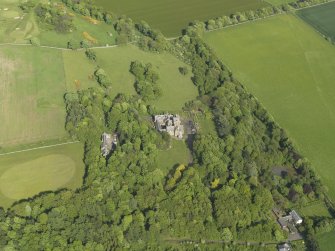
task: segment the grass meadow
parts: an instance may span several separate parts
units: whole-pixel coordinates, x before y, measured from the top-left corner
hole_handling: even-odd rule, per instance
[[[205,39],[235,74],[237,78],[246,86],[249,91],[255,95],[273,116],[276,121],[287,131],[290,137],[303,155],[309,159],[324,183],[328,188],[331,199],[335,202],[335,154],[335,100],[334,96],[335,88],[334,84],[335,78],[335,47],[323,39],[315,30],[300,19],[292,15],[280,15],[274,17],[206,34]]]
[[[134,76],[129,72],[131,61],[138,60],[143,63],[151,63],[156,69],[160,77],[159,84],[162,89],[163,95],[157,101],[151,102],[158,110],[165,111],[180,111],[186,102],[197,97],[197,90],[191,80],[191,72],[185,76],[180,74],[178,68],[186,65],[182,62],[169,54],[158,54],[145,52],[131,45],[105,49],[96,49],[97,58],[97,62],[93,63],[86,59],[83,51],[63,51],[66,79],[68,89],[74,86],[74,82],[78,80],[86,86],[95,84],[95,81],[90,80],[89,76],[92,75],[98,65],[106,71],[112,81],[112,92],[115,96],[120,93],[135,94],[134,82],[135,82]],[[77,64],[80,59],[81,64]],[[71,66],[76,65],[76,67]]]
[[[64,145],[18,153],[0,156],[0,206],[9,207],[14,201],[31,197],[43,191],[50,191],[65,187],[73,189],[81,186],[84,173],[83,152],[83,145],[79,143]]]
[[[326,4],[318,6],[297,11],[298,16],[308,23],[323,34],[329,37],[333,40],[335,41],[335,2],[331,2]]]
[[[117,14],[124,14],[137,21],[143,20],[147,22],[154,28],[161,30],[166,37],[176,36],[181,34],[181,30],[187,26],[189,22],[196,20],[204,21],[216,17],[224,15],[229,15],[238,11],[254,9],[260,8],[269,5],[265,2],[260,0],[210,0],[206,1],[200,0],[168,0],[162,1],[144,0],[140,1],[126,0],[121,1],[117,0],[97,0],[96,4],[101,6]]]

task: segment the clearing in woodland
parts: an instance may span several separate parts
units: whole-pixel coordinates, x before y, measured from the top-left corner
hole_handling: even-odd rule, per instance
[[[335,78],[335,47],[323,39],[315,30],[298,18],[292,15],[280,15],[274,17],[206,34],[205,39],[236,75],[235,75],[263,104],[273,116],[276,121],[285,129],[303,155],[309,159],[327,187],[332,200],[335,201],[335,118],[335,101],[334,96],[335,88],[334,84]]]

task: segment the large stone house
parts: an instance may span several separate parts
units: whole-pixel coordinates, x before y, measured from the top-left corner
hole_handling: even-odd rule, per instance
[[[184,134],[184,127],[181,122],[180,116],[179,115],[165,114],[163,115],[155,115],[154,120],[155,125],[156,129],[160,132],[166,132],[171,136],[175,137],[179,139],[182,139]]]

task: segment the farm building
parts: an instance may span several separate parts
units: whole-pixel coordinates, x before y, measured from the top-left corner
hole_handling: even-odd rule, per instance
[[[160,132],[166,132],[171,136],[173,136],[179,139],[183,138],[184,131],[184,127],[181,122],[180,116],[178,115],[165,114],[163,115],[155,115],[154,120],[155,125],[156,129]]]
[[[116,147],[117,143],[117,134],[109,134],[105,132],[102,135],[101,142],[102,142],[101,146],[101,150],[102,156],[107,157],[109,153],[110,154],[114,147]]]

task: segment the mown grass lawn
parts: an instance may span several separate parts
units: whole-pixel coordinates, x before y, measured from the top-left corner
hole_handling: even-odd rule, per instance
[[[229,28],[219,31],[206,34],[205,39],[209,44],[232,70],[237,78],[261,101],[279,124],[285,129],[303,155],[309,159],[324,183],[328,187],[331,198],[335,201],[335,118],[335,88],[334,84],[335,78],[335,47],[326,41],[311,27],[298,18],[292,15],[281,15],[267,19]]]
[[[83,152],[83,145],[79,143],[65,145],[29,151],[0,156],[0,206],[9,207],[14,201],[31,197],[41,192],[55,190],[66,187],[73,189],[81,186],[84,173]]]
[[[149,23],[151,26],[160,30],[168,37],[180,35],[182,29],[186,28],[190,21],[199,20],[203,21],[223,15],[229,15],[238,11],[254,9],[260,8],[269,5],[265,2],[260,0],[191,0],[144,0],[140,1],[128,0],[97,0],[96,3],[113,12],[119,14],[125,14],[136,21],[140,21],[143,20]]]

